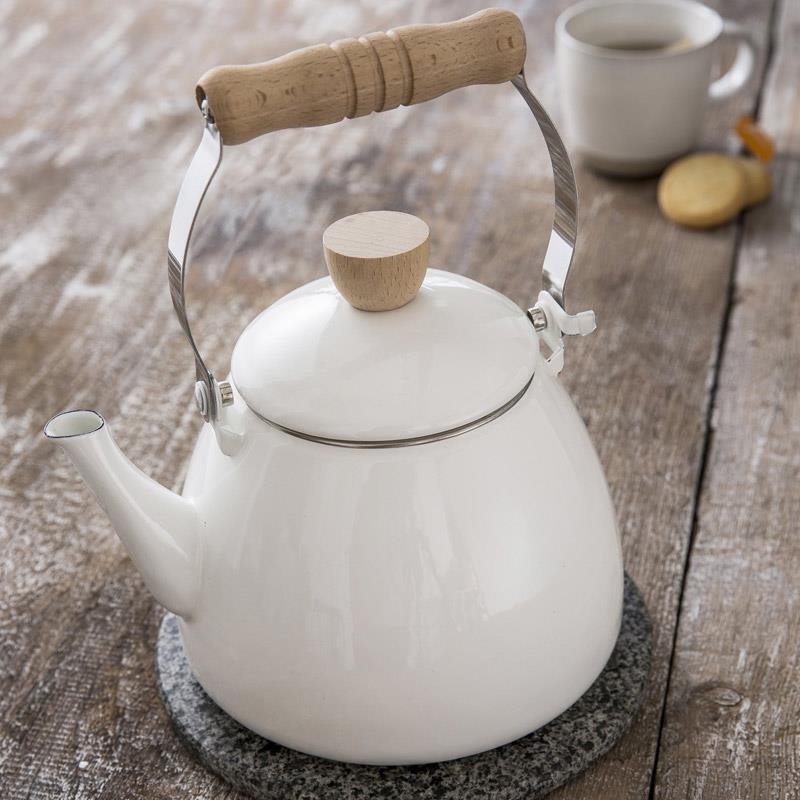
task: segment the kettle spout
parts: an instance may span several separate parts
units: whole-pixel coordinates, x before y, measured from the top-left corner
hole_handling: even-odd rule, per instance
[[[170,491],[144,474],[121,451],[110,434],[102,416],[92,410],[73,410],[56,415],[44,427],[44,436],[62,446],[92,490],[155,598],[168,609],[186,619],[190,618],[195,605],[199,575],[199,553],[196,511],[193,502]]]

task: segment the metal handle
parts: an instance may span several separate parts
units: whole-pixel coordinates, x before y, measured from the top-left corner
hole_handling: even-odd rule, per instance
[[[194,339],[186,312],[185,297],[185,282],[188,266],[189,246],[196,219],[208,188],[220,165],[222,158],[222,140],[204,102],[202,109],[205,120],[204,130],[200,144],[192,160],[182,183],[173,212],[168,241],[168,282],[175,312],[195,356],[196,374],[195,398],[201,414],[207,422],[217,418],[220,406],[223,402],[222,393],[212,373],[205,364]],[[231,392],[229,386],[224,388],[226,396]]]
[[[193,336],[186,312],[184,288],[188,263],[188,249],[195,221],[206,192],[221,162],[223,141],[205,102],[201,108],[206,119],[203,135],[180,189],[173,214],[168,243],[168,274],[171,297],[177,316],[194,354],[197,380],[195,393],[199,409],[206,422],[217,420],[221,407],[232,401],[231,387],[226,384],[218,384],[201,356]],[[550,157],[554,178],[555,209],[553,227],[545,255],[543,269],[543,287],[563,311],[565,287],[573,256],[577,235],[577,192],[573,170],[564,145],[553,123],[526,83],[523,71],[510,79],[532,112],[543,134]],[[543,312],[541,302],[529,310],[533,324],[539,331],[554,320],[561,334],[573,332],[559,320],[572,319],[565,314],[559,316]],[[588,332],[589,322],[576,326],[576,332]]]
[[[565,306],[564,293],[577,239],[577,212],[578,204],[577,189],[573,170],[567,151],[555,126],[547,113],[528,87],[523,71],[510,80],[531,110],[542,133],[549,153],[554,180],[554,213],[553,228],[545,255],[543,267],[543,288],[552,295],[561,307]]]

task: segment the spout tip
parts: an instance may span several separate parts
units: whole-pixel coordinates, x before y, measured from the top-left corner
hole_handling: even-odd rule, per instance
[[[49,439],[57,440],[72,437],[84,436],[100,430],[106,424],[103,418],[97,411],[83,409],[61,412],[52,417],[44,426],[43,433]]]

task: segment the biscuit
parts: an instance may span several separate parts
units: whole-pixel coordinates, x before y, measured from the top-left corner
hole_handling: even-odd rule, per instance
[[[771,191],[771,178],[769,170],[765,164],[755,158],[745,157],[740,157],[737,162],[744,171],[746,186],[746,206],[757,204],[768,197]]]
[[[745,171],[738,160],[725,155],[713,153],[698,153],[680,159],[669,166],[663,174],[658,185],[658,204],[665,216],[684,226],[699,228],[710,227],[724,223],[736,215],[748,202],[750,182]],[[755,180],[752,190],[755,196]]]

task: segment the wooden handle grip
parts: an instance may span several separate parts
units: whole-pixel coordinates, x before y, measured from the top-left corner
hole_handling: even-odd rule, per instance
[[[518,17],[508,10],[486,9],[459,21],[441,24],[408,26],[351,39],[308,47],[261,64],[217,67],[204,74],[197,85],[198,104],[206,98],[225,145],[241,144],[265,133],[281,129],[323,125],[432,99],[452,90],[470,85],[498,83],[509,80],[522,70],[526,50],[524,30]]]

